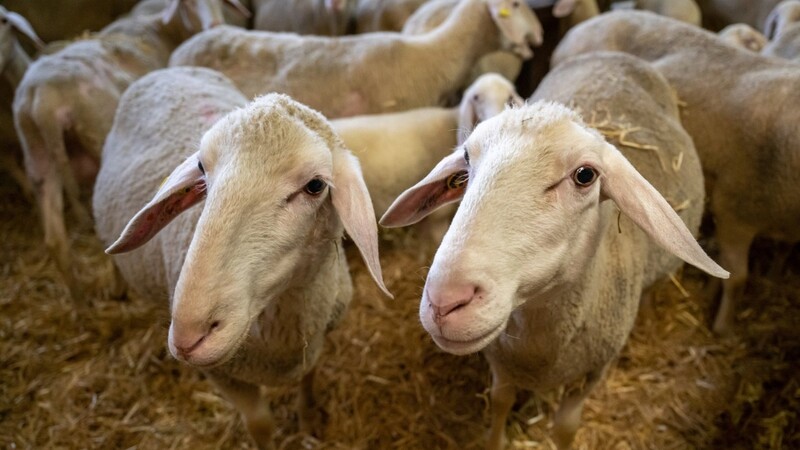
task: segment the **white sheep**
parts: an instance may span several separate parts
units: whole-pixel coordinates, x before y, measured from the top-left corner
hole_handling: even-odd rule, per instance
[[[7,99],[8,103],[0,104],[0,161],[0,170],[6,171],[19,186],[25,196],[33,200],[33,189],[28,179],[18,163],[18,154],[19,142],[14,127],[10,101],[13,97],[13,93],[19,84],[30,63],[30,58],[20,44],[17,38],[17,32],[25,35],[39,48],[44,47],[44,43],[37,35],[28,21],[23,17],[0,6],[0,74],[5,81],[0,83],[0,98]]]
[[[560,65],[547,76],[527,106],[507,110],[477,126],[460,151],[442,160],[426,178],[400,196],[380,221],[385,227],[412,223],[444,203],[461,198],[461,203],[429,270],[421,301],[419,319],[441,349],[459,355],[483,350],[492,370],[492,426],[487,448],[497,450],[502,447],[506,419],[518,388],[544,392],[565,385],[569,387],[554,418],[554,440],[559,448],[568,447],[578,427],[584,399],[623,346],[633,325],[642,290],[679,267],[678,257],[714,275],[723,277],[728,274],[705,254],[691,234],[699,227],[703,206],[703,184],[700,165],[691,140],[680,125],[676,99],[665,79],[641,61],[623,54],[588,56]],[[655,150],[644,152],[637,148],[614,147],[564,104],[570,104],[605,127],[632,129],[627,139]],[[665,197],[681,208],[677,213]]]
[[[722,40],[734,46],[758,53],[767,45],[768,41],[766,37],[759,31],[750,25],[742,23],[728,25],[717,33]]]
[[[486,74],[474,82],[465,92],[460,106],[455,108],[429,107],[395,113],[361,116],[331,120],[332,125],[347,147],[359,158],[377,218],[383,215],[393,200],[407,187],[427,173],[438,161],[451,152],[456,145],[460,144],[477,124],[499,113],[508,105],[521,105],[523,101],[516,93],[512,84],[498,74]]]
[[[163,14],[123,18],[109,25],[94,37],[76,41],[54,54],[41,57],[28,68],[16,92],[13,106],[15,126],[23,148],[27,173],[34,187],[41,219],[45,243],[75,298],[80,297],[80,290],[72,275],[72,267],[64,218],[62,191],[76,217],[83,223],[89,223],[89,216],[80,200],[79,185],[91,185],[97,172],[103,142],[111,126],[119,98],[129,84],[146,73],[166,65],[171,51],[181,42],[194,33],[222,22],[221,0],[171,0]],[[71,145],[68,152],[66,141],[68,137]]]
[[[731,278],[723,282],[722,300],[713,325],[715,331],[723,333],[731,330],[735,317],[735,304],[744,293],[748,272],[748,252],[753,239],[760,235],[791,242],[800,241],[797,223],[800,218],[800,192],[793,181],[800,169],[800,159],[796,157],[800,142],[797,126],[800,121],[800,89],[800,72],[794,63],[740,50],[724,43],[714,33],[647,13],[631,11],[608,14],[586,22],[572,30],[560,44],[553,57],[553,64],[578,54],[602,50],[624,51],[649,61],[667,78],[685,104],[682,110],[683,124],[693,139],[703,165],[709,200],[708,208],[714,219],[721,263],[732,272]]]
[[[306,35],[315,35],[338,36],[346,34],[349,23],[356,7],[357,0],[252,0],[254,16],[253,28],[259,30],[282,32],[293,32]]]
[[[199,34],[179,47],[170,59],[170,65],[193,65],[213,68],[229,76],[247,97],[273,91],[286,93],[330,118],[395,111],[438,105],[467,85],[470,71],[476,61],[485,54],[500,48],[500,35],[505,36],[520,54],[531,56],[528,44],[541,42],[539,22],[527,6],[519,3],[514,7],[511,0],[464,0],[442,26],[430,33],[420,36],[408,36],[397,33],[377,33],[333,38],[242,30],[224,26]]]
[[[168,336],[169,351],[178,359],[201,369],[240,411],[251,434],[259,446],[270,446],[272,431],[269,404],[259,393],[259,386],[302,382],[300,421],[310,416],[312,376],[327,333],[342,318],[353,292],[342,243],[343,229],[359,248],[374,279],[387,294],[381,276],[375,218],[357,162],[321,115],[279,93],[264,96],[243,107],[245,99],[227,78],[203,68],[173,68],[155,72],[134,83],[120,101],[120,109],[104,149],[104,161],[95,187],[94,208],[98,233],[109,246],[107,253],[131,252],[114,259],[130,286],[151,298],[171,297],[171,323]],[[160,177],[167,178],[150,200]]]
[[[763,48],[762,54],[786,59],[800,63],[800,1],[796,0],[784,0],[774,8],[768,17],[765,26],[765,32],[770,40]]]

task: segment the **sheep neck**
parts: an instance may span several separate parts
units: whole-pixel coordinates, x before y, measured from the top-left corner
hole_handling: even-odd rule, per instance
[[[499,31],[493,20],[486,4],[483,0],[467,0],[459,3],[446,20],[438,27],[432,31],[419,37],[429,46],[438,52],[437,58],[441,58],[441,60],[460,61],[471,66],[477,58],[495,49],[498,43],[496,37]],[[452,45],[455,41],[456,45]]]

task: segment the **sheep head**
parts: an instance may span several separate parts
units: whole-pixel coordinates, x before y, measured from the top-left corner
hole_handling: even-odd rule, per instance
[[[129,223],[118,240],[106,252],[113,253],[129,251],[145,243],[183,210],[205,201],[173,295],[169,347],[174,356],[196,366],[212,366],[226,362],[243,343],[255,318],[275,299],[288,289],[308,287],[319,271],[336,269],[320,265],[338,249],[343,227],[360,250],[374,279],[385,292],[378,258],[377,231],[371,202],[356,159],[344,146],[320,114],[282,95],[272,94],[258,99],[245,108],[232,112],[218,121],[202,138],[199,151],[189,157],[173,171],[151,201]]]
[[[543,41],[543,28],[536,15],[523,0],[485,0],[493,20],[501,32],[503,39],[509,48],[524,59],[529,59],[534,55],[530,46],[540,46]]]
[[[667,201],[645,180],[616,148],[606,142],[599,133],[586,127],[574,112],[556,103],[538,102],[521,108],[509,109],[479,125],[459,150],[445,158],[426,178],[400,196],[381,219],[383,226],[400,226],[417,221],[441,205],[461,199],[461,204],[436,254],[425,284],[420,307],[420,317],[423,325],[440,347],[451,353],[463,354],[482,350],[503,331],[514,309],[525,303],[549,298],[579,281],[589,266],[612,216],[611,201],[660,245],[677,256],[715,276],[727,277],[727,273],[706,255]]]

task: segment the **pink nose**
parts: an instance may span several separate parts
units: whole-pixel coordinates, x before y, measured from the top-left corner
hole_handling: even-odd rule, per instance
[[[478,286],[471,284],[453,284],[429,291],[429,302],[435,315],[434,319],[438,322],[447,315],[469,304],[474,298],[478,290]]]
[[[209,335],[220,326],[220,321],[216,321],[197,327],[173,327],[172,343],[181,359],[189,356],[199,348],[206,340]]]

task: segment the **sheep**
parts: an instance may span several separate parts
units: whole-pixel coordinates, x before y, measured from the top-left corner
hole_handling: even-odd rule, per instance
[[[748,24],[738,23],[729,25],[724,28],[717,33],[722,40],[734,46],[758,53],[766,46],[768,42],[765,36],[760,32]]]
[[[396,113],[352,117],[332,120],[332,125],[345,144],[360,160],[376,216],[380,217],[403,189],[422,176],[443,157],[452,152],[454,147],[463,141],[476,124],[501,112],[506,105],[521,105],[523,101],[516,93],[512,84],[498,74],[487,74],[482,76],[466,90],[459,108],[422,108]]]
[[[404,25],[415,12],[430,0],[359,0],[354,13],[355,25],[355,32],[359,34],[382,31],[393,31],[398,32],[402,30]]]
[[[765,27],[765,31],[770,39],[769,43],[763,49],[762,54],[786,59],[800,63],[800,1],[796,0],[785,0],[777,5],[768,17]]]
[[[75,216],[84,224],[89,223],[89,215],[79,200],[79,184],[91,185],[96,174],[103,142],[112,124],[119,97],[131,82],[148,72],[166,65],[171,51],[184,39],[202,29],[222,22],[221,0],[172,0],[163,14],[121,19],[104,28],[96,37],[77,41],[54,54],[41,57],[30,66],[16,91],[13,108],[15,126],[22,145],[27,174],[34,186],[46,245],[65,280],[74,299],[80,298],[80,290],[73,276],[63,212],[62,189]],[[76,144],[67,151],[66,139]]]
[[[259,30],[293,32],[306,35],[316,35],[339,36],[346,34],[348,30],[348,25],[356,7],[357,0],[253,0],[253,9],[255,14],[253,28]]]
[[[507,110],[477,126],[459,151],[445,158],[422,181],[399,196],[379,222],[385,227],[411,224],[444,203],[462,199],[456,214],[435,256],[424,286],[420,308],[420,320],[437,345],[453,355],[483,351],[494,377],[491,390],[492,420],[487,449],[501,449],[506,421],[518,388],[541,393],[566,384],[566,393],[554,418],[554,440],[559,448],[568,448],[578,427],[584,400],[623,346],[633,325],[642,291],[680,266],[678,257],[718,277],[728,273],[707,256],[693,238],[702,216],[704,190],[700,165],[690,138],[680,126],[677,102],[666,80],[642,61],[624,54],[600,54],[577,58],[557,67],[547,76],[526,106]],[[616,148],[579,116],[574,108],[596,121],[599,130],[623,135]]]
[[[765,31],[763,27],[770,12],[781,0],[695,0],[702,12],[704,26],[712,30],[717,31],[728,25],[735,23],[745,23],[757,28],[761,31]]]
[[[539,22],[527,6],[520,4],[515,8],[510,0],[464,0],[442,26],[424,36],[407,36],[397,33],[384,33],[332,38],[240,30],[224,26],[199,34],[179,47],[171,57],[170,66],[187,65],[204,66],[218,70],[230,77],[248,98],[270,91],[286,93],[330,118],[406,110],[420,107],[437,105],[466,85],[470,69],[481,56],[499,48],[499,34],[504,35],[521,55],[532,56],[528,44],[540,42]],[[413,66],[415,71],[400,70]]]
[[[800,192],[794,186],[794,176],[800,169],[800,160],[796,156],[796,149],[800,148],[800,136],[797,131],[800,113],[796,106],[800,103],[800,73],[794,63],[774,58],[768,58],[729,46],[707,31],[646,13],[632,11],[614,13],[593,19],[573,29],[561,43],[553,57],[553,64],[575,55],[600,50],[621,50],[649,61],[666,77],[686,103],[682,110],[683,124],[693,139],[703,165],[709,202],[709,210],[714,219],[721,263],[733,272],[731,278],[722,282],[722,298],[712,329],[719,333],[730,333],[734,324],[736,303],[743,293],[748,273],[748,253],[753,238],[758,235],[796,243],[800,238],[796,224],[800,219]]]
[[[283,95],[273,93],[249,103],[226,77],[204,68],[171,68],[154,72],[133,84],[121,99],[120,109],[104,149],[104,159],[95,189],[94,206],[97,230],[130,286],[153,298],[171,297],[168,348],[174,357],[203,371],[241,413],[249,431],[259,446],[270,446],[272,425],[268,403],[259,395],[259,385],[302,382],[300,420],[310,417],[312,376],[327,333],[342,318],[353,292],[342,243],[343,228],[361,252],[376,283],[385,292],[378,255],[377,226],[357,159],[351,155],[321,115]],[[149,202],[149,193],[163,176],[167,178]]]
[[[37,35],[28,21],[23,17],[0,6],[0,73],[5,80],[0,86],[0,97],[10,100],[21,80],[31,61],[17,39],[17,32],[26,36],[39,48],[44,47],[44,43]],[[33,189],[23,170],[19,166],[17,159],[17,150],[19,143],[14,128],[10,102],[0,106],[0,143],[3,147],[0,151],[0,168],[6,171],[19,186],[24,196],[29,199],[33,200]]]

